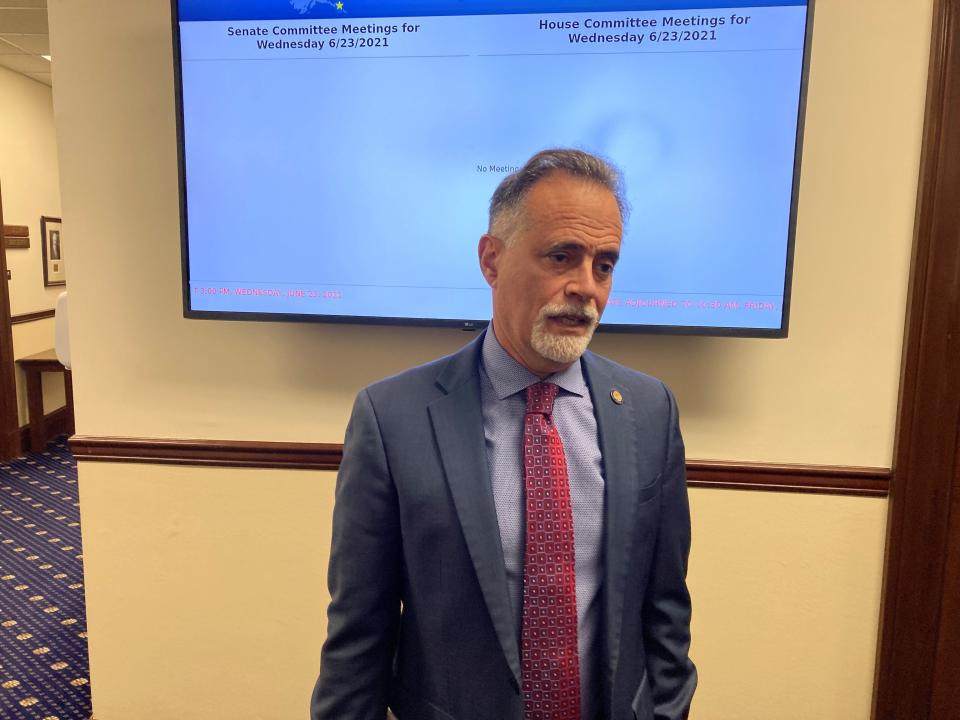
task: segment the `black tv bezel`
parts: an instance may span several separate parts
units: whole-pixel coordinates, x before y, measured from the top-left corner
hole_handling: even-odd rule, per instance
[[[191,305],[184,138],[183,101],[178,0],[171,0],[171,14],[177,146],[179,207],[181,244],[181,280],[184,318],[206,320],[234,320],[260,322],[295,322],[395,326],[445,327],[471,331],[486,328],[490,319],[449,319],[372,316],[194,310]],[[598,332],[622,334],[640,334],[784,339],[788,337],[792,291],[793,268],[803,143],[809,75],[815,0],[806,0],[807,7],[798,109],[794,164],[788,230],[781,326],[777,328],[763,328],[599,323]]]

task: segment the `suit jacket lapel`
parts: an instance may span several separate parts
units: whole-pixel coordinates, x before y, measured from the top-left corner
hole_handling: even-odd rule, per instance
[[[449,487],[478,580],[497,635],[508,663],[520,684],[520,664],[513,613],[511,608],[500,536],[485,450],[478,370],[479,356],[483,338],[482,333],[474,342],[452,357],[438,377],[437,383],[447,394],[429,404],[429,412]]]
[[[589,351],[583,357],[583,367],[594,407],[604,470],[605,490],[604,593],[604,621],[607,664],[605,668],[609,683],[614,676],[620,651],[620,637],[624,606],[631,539],[635,536],[634,530],[636,501],[638,486],[636,475],[638,445],[641,441],[636,425],[636,409],[628,392]],[[610,394],[615,390],[621,394],[622,404],[615,402]]]

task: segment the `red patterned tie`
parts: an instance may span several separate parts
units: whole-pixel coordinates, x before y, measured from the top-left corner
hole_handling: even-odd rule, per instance
[[[527,388],[527,409],[524,421],[523,455],[526,496],[526,545],[523,581],[522,640],[522,685],[526,720],[580,720],[580,688],[578,651],[574,540],[574,530],[567,469],[562,442],[551,418],[554,401],[560,388],[554,384],[538,383]]]

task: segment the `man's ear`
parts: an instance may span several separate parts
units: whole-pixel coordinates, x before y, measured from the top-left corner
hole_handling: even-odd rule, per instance
[[[504,248],[502,240],[493,236],[485,233],[480,239],[478,246],[478,257],[481,271],[488,284],[492,287],[495,287],[498,276],[498,266],[503,253]]]

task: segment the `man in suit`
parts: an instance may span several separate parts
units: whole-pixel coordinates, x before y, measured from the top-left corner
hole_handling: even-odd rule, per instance
[[[313,720],[383,720],[388,706],[399,720],[676,720],[687,717],[697,675],[688,657],[690,605],[685,579],[690,536],[683,449],[675,400],[662,382],[585,351],[608,298],[621,242],[624,206],[618,173],[603,160],[573,149],[540,152],[500,184],[491,201],[489,227],[478,246],[480,268],[493,293],[492,326],[460,352],[365,388],[357,398],[347,432],[337,487],[329,577],[328,633],[311,707]]]

